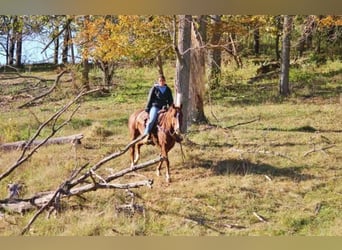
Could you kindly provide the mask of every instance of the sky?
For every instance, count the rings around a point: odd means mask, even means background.
[[[23,42],[22,50],[22,63],[25,64],[40,63],[44,63],[53,62],[53,45],[52,43],[48,49],[46,49],[42,54],[42,52],[45,47],[50,41],[46,39],[40,38],[25,38]],[[6,62],[6,58],[4,53],[4,49],[0,46],[0,65],[4,65]]]

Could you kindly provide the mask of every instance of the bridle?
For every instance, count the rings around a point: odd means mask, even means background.
[[[180,129],[180,111],[176,109],[176,115],[172,119],[171,125],[172,125],[170,129],[166,129],[159,125],[157,125],[158,130],[162,131],[163,133],[168,134],[172,137],[174,137],[180,132],[178,132]],[[175,121],[176,119],[176,123]],[[178,128],[175,128],[176,127]]]

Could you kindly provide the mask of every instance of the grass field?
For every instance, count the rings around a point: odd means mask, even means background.
[[[210,125],[192,125],[186,135],[187,141],[182,147],[186,158],[183,162],[180,145],[176,145],[169,154],[172,183],[167,185],[163,176],[157,178],[154,166],[124,177],[121,181],[150,178],[155,180],[152,189],[145,187],[133,190],[136,195],[136,204],[143,208],[143,212],[129,214],[116,211],[115,206],[130,203],[125,190],[100,190],[85,194],[82,198],[74,197],[63,201],[63,212],[49,218],[44,214],[37,219],[27,235],[192,235],[196,236],[213,235],[342,235],[342,154],[342,96],[342,62],[335,61],[319,67],[307,65],[291,70],[292,95],[288,98],[280,98],[277,93],[278,79],[269,79],[250,84],[246,83],[255,72],[254,66],[247,64],[244,69],[238,70],[228,67],[224,72],[222,86],[208,93],[204,109]],[[117,71],[116,83],[109,93],[101,96],[89,96],[83,99],[80,108],[69,124],[55,136],[84,133],[83,145],[77,150],[68,144],[42,147],[31,158],[0,183],[0,200],[7,197],[6,185],[11,182],[19,182],[25,185],[21,195],[26,198],[40,191],[54,190],[67,178],[75,167],[88,162],[93,164],[106,156],[123,148],[129,141],[127,126],[128,116],[136,109],[144,106],[149,88],[157,73],[151,67],[121,69]],[[30,99],[21,90],[33,83],[16,80],[2,80],[0,84],[1,96],[0,143],[29,139],[35,132],[38,126],[76,94],[69,80],[70,75],[65,75],[60,87],[36,106],[19,110],[15,107]],[[18,235],[35,213],[35,210],[22,215],[4,213],[0,218],[0,235]],[[99,172],[104,174],[128,167],[130,163],[128,153],[107,163]],[[16,161],[21,151],[0,151],[0,172],[4,171]],[[142,147],[142,162],[156,157],[160,152],[154,147]],[[168,82],[173,87],[174,70],[171,64],[166,69]],[[55,78],[55,72],[34,72],[40,77]],[[48,128],[42,132],[42,138],[50,132]],[[93,72],[92,78],[96,79],[98,72]],[[48,88],[40,82],[39,88]]]

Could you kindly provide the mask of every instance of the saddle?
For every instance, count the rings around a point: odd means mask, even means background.
[[[138,114],[137,119],[137,123],[135,124],[143,124],[145,128],[146,127],[148,119],[149,119],[149,114],[144,110],[143,110]],[[167,110],[165,109],[163,109],[159,111],[158,114],[157,122],[155,123],[153,128],[152,131],[152,132],[155,131],[155,130],[160,119],[162,114],[166,112]]]

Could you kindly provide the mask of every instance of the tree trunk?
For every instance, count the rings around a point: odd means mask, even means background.
[[[17,32],[16,39],[16,65],[17,67],[21,67],[22,65],[22,31],[21,29]]]
[[[159,53],[156,59],[157,66],[159,75],[164,75],[163,66],[163,64],[162,55]]]
[[[206,42],[206,30],[207,16],[199,16],[197,21],[199,25],[198,26],[198,30],[196,30],[196,24],[192,25],[191,51],[191,55],[190,80],[190,115],[189,117],[192,122],[197,123],[208,123],[207,119],[204,113],[204,103],[203,103],[205,92],[206,73],[205,64],[205,51],[204,46]]]
[[[15,50],[16,36],[16,31],[15,27],[17,26],[17,16],[14,16],[12,20],[12,25],[10,33],[9,43],[8,52],[8,63],[9,65],[13,65],[14,63],[14,54]]]
[[[69,28],[69,45],[71,52],[71,58],[72,64],[75,64],[75,57],[74,48],[72,35],[71,28]]]
[[[82,72],[82,85],[84,89],[90,90],[89,79],[89,75],[90,67],[88,58],[85,58],[87,57],[83,55],[82,58],[82,67],[83,65]],[[84,18],[83,27],[85,28],[87,23],[89,22],[89,15],[85,15]],[[83,54],[88,55],[88,49],[87,45],[84,45],[83,49],[85,53]],[[87,36],[86,40],[88,41],[89,39]]]
[[[253,32],[254,42],[254,51],[255,55],[257,55],[258,56],[260,52],[260,34],[259,27],[256,27]]]
[[[238,52],[234,39],[236,39],[236,35],[231,33],[229,35],[229,46],[227,50],[233,57],[235,62],[236,62],[237,68],[242,68],[243,66],[242,61],[240,56],[238,56]]]
[[[64,64],[68,63],[68,53],[69,47],[70,33],[69,28],[70,30],[70,25],[69,21],[66,25],[64,32],[63,48],[62,55],[62,61]]]
[[[190,121],[189,118],[189,91],[190,69],[190,57],[191,35],[191,29],[192,15],[180,15],[179,18],[178,44],[175,48],[177,56],[176,69],[176,104],[182,104],[183,116],[183,121],[181,129],[182,133],[186,133]]]
[[[100,67],[103,72],[103,85],[108,87],[112,85],[112,81],[114,73],[114,69],[115,67],[114,62],[106,62],[100,61],[99,63]]]
[[[90,90],[89,79],[89,75],[90,67],[88,59],[84,58],[82,61],[82,67],[83,65],[82,72],[82,84],[83,88],[87,89],[85,90]]]
[[[299,55],[299,57],[302,57],[306,47],[307,49],[311,48],[311,44],[312,36],[315,24],[314,17],[311,15],[307,17],[303,25],[302,29],[302,33],[300,38],[298,42],[298,48],[297,48]]]
[[[275,48],[276,60],[279,61],[281,57],[280,56],[280,51],[279,47],[281,34],[281,16],[277,16],[275,17],[276,19],[276,31]]]
[[[221,23],[221,15],[212,15],[211,18],[212,18],[213,26],[213,34],[211,40],[211,45],[215,46],[214,47],[211,51],[210,56],[210,76],[211,88],[215,88],[218,86],[220,78],[221,72],[221,50],[217,45],[219,44],[221,37],[222,32],[220,31]]]
[[[54,64],[58,65],[59,51],[59,36],[56,34],[59,34],[59,28],[57,24],[54,31],[54,33],[56,36],[54,40]]]
[[[286,15],[284,17],[283,32],[282,53],[281,69],[280,80],[280,94],[284,96],[288,96],[290,94],[289,79],[290,56],[291,37],[292,23],[292,16]]]

